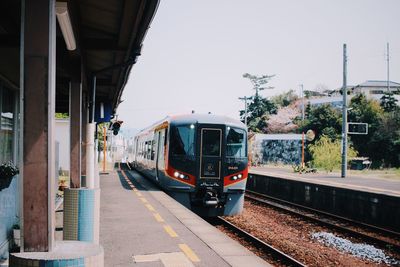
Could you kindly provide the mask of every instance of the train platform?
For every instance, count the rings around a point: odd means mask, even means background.
[[[270,266],[267,263],[177,202],[152,184],[135,171],[119,169],[100,176],[101,195],[100,226],[100,243],[103,247],[105,252],[105,266]]]
[[[312,173],[303,173],[301,174],[293,172],[292,168],[284,167],[266,166],[268,167],[253,167],[250,169],[250,173],[255,174],[298,181],[341,188],[380,194],[388,195],[396,197],[400,197],[400,177],[394,177],[388,178],[380,177],[376,177],[374,173],[358,173],[354,172],[348,173],[347,178],[341,178],[339,173],[328,173],[324,172]]]

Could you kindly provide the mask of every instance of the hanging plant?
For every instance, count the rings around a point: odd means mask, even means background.
[[[19,171],[17,167],[10,161],[9,162],[1,164],[0,167],[0,191],[3,189],[8,188],[14,176],[19,173]]]

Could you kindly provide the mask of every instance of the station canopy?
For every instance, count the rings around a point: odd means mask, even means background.
[[[71,0],[62,2],[67,3],[69,16],[71,21],[74,37],[76,41],[76,50],[68,50],[58,22],[57,25],[57,55],[56,60],[57,64],[56,75],[57,93],[56,112],[68,112],[69,90],[69,84],[72,76],[77,77],[76,71],[82,76],[83,88],[90,94],[93,73],[111,66],[129,62],[128,64],[101,72],[97,74],[96,102],[107,102],[111,104],[114,112],[120,102],[122,93],[132,68],[132,65],[140,54],[142,45],[147,31],[158,7],[159,0]],[[5,70],[0,69],[0,73],[14,83],[15,87],[19,87],[19,61],[21,1],[11,0],[2,0],[0,4],[0,55],[10,63]],[[76,67],[81,64],[82,69]],[[8,49],[13,50],[12,54]]]

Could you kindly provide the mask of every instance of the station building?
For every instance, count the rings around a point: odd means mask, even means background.
[[[55,112],[68,113],[70,119],[69,166],[72,188],[90,187],[92,182],[95,162],[93,140],[95,123],[111,120],[121,100],[121,96],[132,69],[141,53],[142,44],[159,4],[159,0],[68,0],[64,1],[46,0],[2,0],[0,6],[0,164],[11,162],[19,168],[19,174],[14,176],[10,184],[6,185],[0,176],[0,258],[8,258],[11,245],[12,230],[14,223],[21,226],[21,252],[51,252],[55,246],[55,193],[57,189],[55,155]]]

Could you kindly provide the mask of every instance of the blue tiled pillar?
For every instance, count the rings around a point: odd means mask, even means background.
[[[63,236],[64,240],[74,240],[98,243],[99,235],[99,215],[100,189],[73,188],[64,190],[64,217]]]

